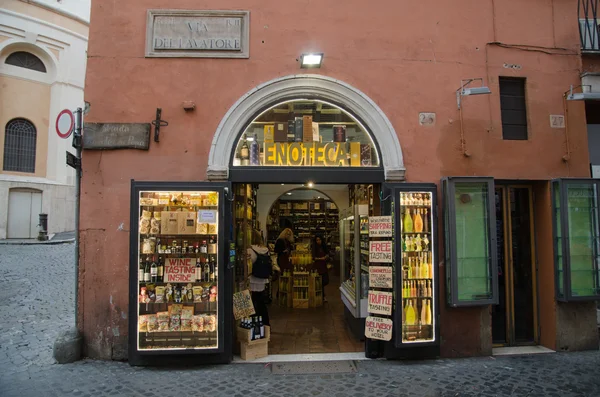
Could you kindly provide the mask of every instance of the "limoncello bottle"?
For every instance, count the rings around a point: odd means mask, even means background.
[[[416,314],[412,304],[412,300],[409,300],[407,305],[406,312],[406,324],[409,325],[414,325],[416,320]]]
[[[409,233],[413,232],[413,221],[411,215],[410,209],[407,209],[405,213],[404,219],[403,222],[403,232],[405,233]]]
[[[416,211],[414,218],[414,231],[418,233],[424,232],[423,231],[423,220],[420,213],[422,211],[420,210],[416,210],[415,213]]]
[[[432,324],[432,314],[431,309],[430,300],[426,300],[427,304],[426,307],[425,320],[425,324],[430,325]]]

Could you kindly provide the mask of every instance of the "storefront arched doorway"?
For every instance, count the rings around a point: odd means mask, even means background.
[[[340,105],[362,122],[370,132],[380,151],[383,173],[385,181],[403,181],[405,172],[401,147],[398,137],[391,123],[376,103],[359,90],[346,83],[329,77],[318,75],[293,75],[272,80],[256,87],[244,95],[230,108],[221,121],[214,136],[209,155],[207,174],[207,180],[226,180],[230,178],[230,166],[232,162],[232,148],[236,146],[241,132],[245,130],[248,123],[275,103],[279,103],[298,98],[316,98]]]

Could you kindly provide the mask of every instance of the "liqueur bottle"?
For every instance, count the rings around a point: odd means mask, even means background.
[[[208,245],[206,240],[202,240],[202,242],[200,246],[200,253],[203,254],[207,254],[208,252]]]
[[[249,165],[249,156],[250,158],[249,148],[247,142],[246,135],[244,135],[244,138],[240,152],[241,165]]]
[[[210,281],[210,266],[208,260],[204,259],[204,265],[203,276],[204,280],[202,280],[206,282]]]
[[[406,308],[406,312],[405,316],[407,325],[414,325],[416,320],[415,310],[414,309],[412,304],[412,300],[408,300],[408,302]]]
[[[151,265],[151,271],[150,269],[151,275],[151,282],[156,283],[158,280],[158,267],[154,256]]]
[[[431,309],[430,300],[426,300],[426,304],[425,323],[427,325],[431,325],[432,323],[432,314]]]
[[[162,259],[159,255],[158,264],[158,282],[163,282],[164,280],[164,264]]]
[[[254,136],[252,142],[250,146],[250,165],[251,165],[255,166],[260,165],[260,151],[259,147],[257,134],[254,134]]]
[[[139,265],[138,278],[139,282],[145,282],[144,273],[145,268],[144,263],[142,258],[140,258]]]
[[[427,233],[430,231],[429,228],[429,224],[428,209],[424,209],[423,212],[423,232]]]
[[[416,251],[418,252],[422,250],[422,240],[419,234],[418,234],[414,240],[414,251]]]
[[[405,233],[409,233],[413,232],[413,222],[410,209],[407,209],[404,217],[403,224],[403,232]]]
[[[421,303],[421,307],[420,322],[421,324],[426,325],[427,323],[426,319],[426,315],[427,309],[426,300],[423,300]]]
[[[423,231],[423,220],[420,213],[422,211],[419,209],[417,209],[414,218],[414,231],[418,233],[424,232]]]
[[[210,271],[209,276],[209,281],[214,282],[216,277],[216,266],[215,262],[213,258],[212,257],[210,263],[209,267]]]

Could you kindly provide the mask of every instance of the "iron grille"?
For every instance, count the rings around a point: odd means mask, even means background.
[[[598,0],[578,0],[578,7],[579,29],[581,43],[581,47],[584,52],[600,52],[600,29],[598,17]]]
[[[3,171],[10,171],[35,173],[36,149],[36,139],[37,135],[35,126],[27,120],[19,118],[11,120],[7,123],[5,133],[3,167]]]

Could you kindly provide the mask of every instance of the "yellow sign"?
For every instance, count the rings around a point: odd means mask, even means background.
[[[273,143],[267,141],[264,145],[264,152],[265,156],[264,165],[269,166],[349,166],[348,154],[344,145],[337,142],[322,143],[316,142]]]

